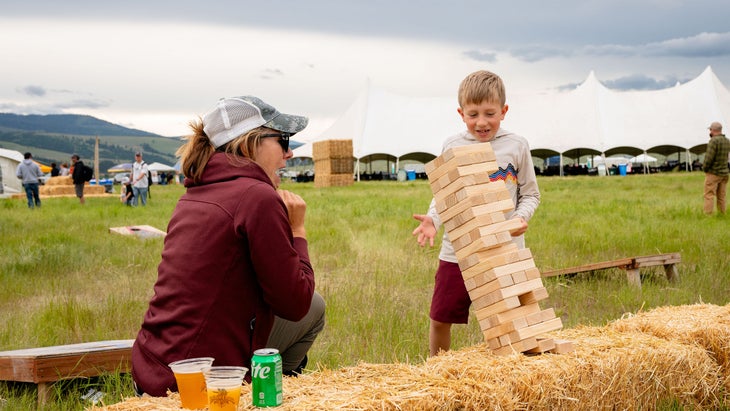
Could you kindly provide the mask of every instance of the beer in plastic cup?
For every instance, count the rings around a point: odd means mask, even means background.
[[[208,404],[209,411],[236,411],[239,403],[244,378],[248,369],[244,367],[228,366],[214,366],[204,370],[205,381],[207,386]]]
[[[182,407],[188,409],[200,409],[205,408],[208,404],[206,385],[202,370],[211,366],[215,359],[208,357],[181,360],[168,364],[173,371],[177,383]]]

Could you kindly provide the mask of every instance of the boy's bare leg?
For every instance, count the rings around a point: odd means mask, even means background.
[[[430,356],[435,356],[441,351],[447,351],[450,349],[451,335],[451,323],[444,323],[431,319],[430,323],[429,340]]]

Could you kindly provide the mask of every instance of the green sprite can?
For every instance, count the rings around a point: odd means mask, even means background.
[[[271,348],[263,348],[255,351],[251,362],[252,392],[252,397],[253,405],[257,407],[275,407],[281,405],[283,401],[282,378],[282,360],[278,350]]]

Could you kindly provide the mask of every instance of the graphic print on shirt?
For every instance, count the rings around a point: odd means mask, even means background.
[[[489,176],[491,182],[492,181],[502,180],[507,184],[512,184],[516,185],[518,181],[517,176],[517,171],[512,163],[508,163],[506,170],[501,167],[495,172]]]

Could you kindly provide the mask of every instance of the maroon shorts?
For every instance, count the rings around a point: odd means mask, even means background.
[[[439,260],[439,266],[435,276],[435,284],[430,311],[430,319],[445,323],[468,324],[469,312],[471,301],[465,286],[458,264]]]

